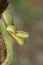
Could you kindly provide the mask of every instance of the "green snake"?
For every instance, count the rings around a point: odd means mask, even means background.
[[[10,65],[11,62],[13,58],[13,52],[12,43],[12,39],[16,40],[18,43],[18,44],[22,46],[24,43],[25,38],[29,37],[29,34],[26,32],[22,31],[18,31],[14,26],[13,24],[12,26],[12,20],[13,22],[11,13],[9,7],[9,5],[5,11],[4,11],[2,15],[3,19],[4,20],[0,20],[0,32],[2,33],[3,39],[4,39],[7,50],[7,55],[5,61],[0,65]]]

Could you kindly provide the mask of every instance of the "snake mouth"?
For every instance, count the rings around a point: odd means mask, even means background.
[[[7,51],[5,43],[1,33],[0,34],[0,64],[4,63],[5,60],[7,55]]]

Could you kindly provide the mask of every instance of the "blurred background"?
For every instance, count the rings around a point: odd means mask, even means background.
[[[14,24],[18,30],[22,30],[28,32],[30,35],[31,36],[27,39],[26,40],[25,44],[23,46],[19,46],[14,40],[13,51],[14,57],[12,62],[11,65],[43,65],[43,0],[9,0],[11,12],[12,12],[12,16]]]

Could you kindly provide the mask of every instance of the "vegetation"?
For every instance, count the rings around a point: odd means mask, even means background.
[[[1,33],[5,43],[7,51],[7,53],[5,61],[2,63],[0,64],[3,65],[9,65],[13,57],[13,48],[12,47],[13,39],[17,41],[19,43],[17,44],[23,45],[24,43],[25,38],[26,38],[30,35],[26,32],[16,30],[16,28],[15,28],[13,23],[11,22],[13,22],[12,17],[9,6],[8,7],[5,11],[4,11],[2,15],[3,17],[4,18],[0,20],[0,33]],[[1,62],[1,61],[0,60],[0,62]]]

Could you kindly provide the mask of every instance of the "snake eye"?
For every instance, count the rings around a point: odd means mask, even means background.
[[[0,0],[0,16],[2,12],[3,14],[3,11],[7,8],[8,4],[8,1],[6,0]]]

